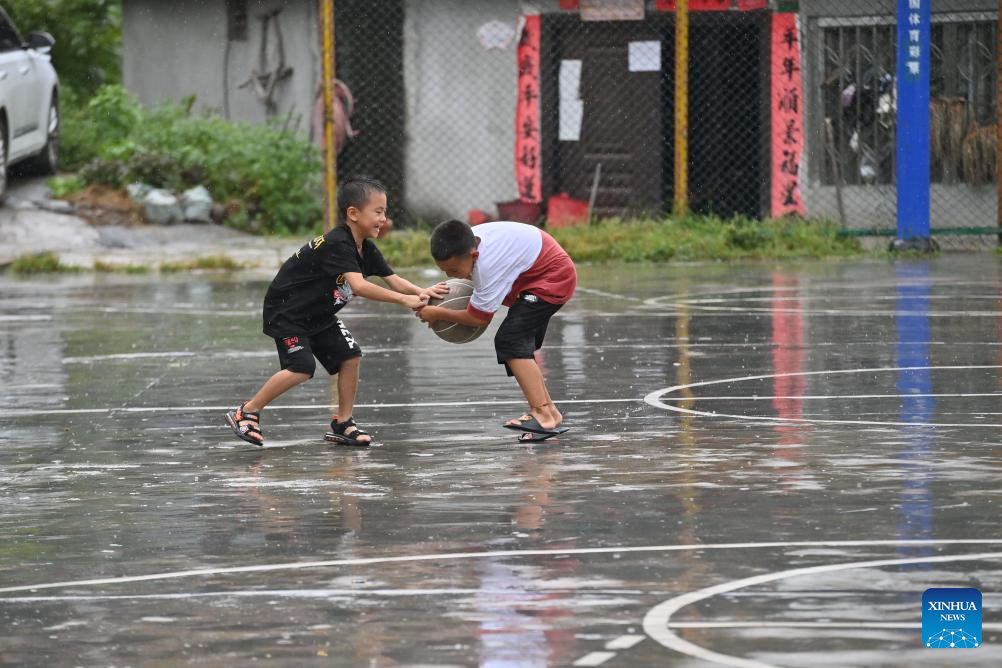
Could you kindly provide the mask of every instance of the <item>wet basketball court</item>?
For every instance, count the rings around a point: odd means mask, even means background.
[[[341,313],[365,351],[356,418],[378,441],[366,450],[325,444],[331,383],[321,375],[282,398],[262,415],[267,450],[235,440],[222,416],[277,369],[274,345],[260,333],[260,302],[270,275],[172,277],[73,275],[26,280],[0,277],[0,664],[58,666],[784,666],[997,666],[1002,664],[1002,273],[998,256],[985,254],[921,260],[582,268],[577,297],[552,321],[541,363],[571,432],[544,443],[522,445],[499,424],[524,412],[518,389],[493,359],[491,333],[463,346],[444,344],[404,309],[357,300]],[[970,650],[926,649],[922,631],[922,592],[931,587],[975,587],[983,593],[984,645]],[[401,272],[426,285],[437,276]]]

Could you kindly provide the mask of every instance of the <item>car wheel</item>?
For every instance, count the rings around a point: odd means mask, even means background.
[[[4,121],[0,120],[0,203],[3,203],[7,189],[8,172],[7,163],[7,155],[8,155],[6,138],[7,134],[6,126]]]
[[[59,158],[59,132],[60,124],[58,104],[55,96],[50,105],[47,126],[47,140],[43,150],[32,159],[29,164],[32,172],[48,175],[57,173]]]

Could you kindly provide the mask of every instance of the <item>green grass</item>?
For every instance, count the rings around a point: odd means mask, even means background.
[[[145,265],[123,264],[113,264],[100,261],[96,261],[94,265],[94,271],[101,273],[147,274],[151,272],[150,267]]]
[[[809,258],[856,255],[863,252],[857,240],[838,236],[838,226],[830,223],[790,218],[760,221],[744,218],[726,220],[710,217],[691,216],[679,219],[622,221],[609,220],[588,226],[552,230],[552,234],[576,261],[589,262],[621,261],[625,262]]]
[[[710,217],[691,216],[679,219],[605,220],[592,225],[558,229],[549,231],[577,262],[647,262],[752,259],[786,259],[854,256],[864,253],[857,239],[838,236],[838,226],[832,223],[791,218],[761,221],[744,218],[726,220]],[[430,266],[432,262],[428,248],[430,232],[423,230],[398,230],[376,243],[392,267]]]
[[[244,265],[227,256],[219,255],[199,257],[189,261],[179,262],[168,262],[162,263],[159,267],[160,273],[175,273],[187,271],[200,270],[233,271],[244,269]]]
[[[41,253],[21,256],[15,259],[9,266],[9,271],[14,274],[21,275],[29,275],[76,271],[75,269],[62,264],[55,253],[46,251]]]

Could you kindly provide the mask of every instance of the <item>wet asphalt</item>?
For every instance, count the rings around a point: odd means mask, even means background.
[[[250,395],[278,367],[273,343],[260,333],[260,303],[270,274],[139,276],[80,274],[0,281],[0,665],[79,666],[667,666],[996,666],[1002,664],[1002,442],[1002,300],[999,257],[982,253],[925,260],[580,267],[580,291],[552,321],[540,363],[571,432],[542,444],[522,445],[500,423],[525,411],[517,386],[494,361],[491,332],[469,345],[446,345],[403,309],[356,300],[341,315],[365,351],[356,420],[375,435],[376,446],[355,450],[323,442],[332,400],[331,381],[322,374],[278,400],[264,414],[265,450],[235,440],[222,413]],[[976,650],[930,650],[922,646],[921,595],[928,587],[976,587],[984,594],[984,644]],[[401,272],[416,282],[431,283],[438,274]]]

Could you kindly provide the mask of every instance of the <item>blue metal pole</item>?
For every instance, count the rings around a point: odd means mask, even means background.
[[[934,246],[930,236],[930,41],[931,0],[897,0],[897,63],[896,67],[897,103],[896,160],[897,210],[897,238],[892,247],[900,249],[931,250]]]

